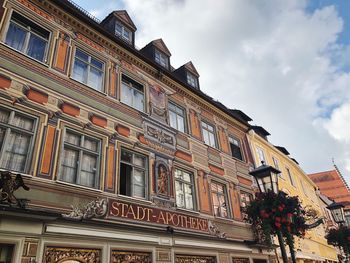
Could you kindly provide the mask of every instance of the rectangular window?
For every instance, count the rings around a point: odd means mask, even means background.
[[[266,165],[267,163],[265,157],[264,151],[260,148],[258,147],[256,147],[256,149],[259,160],[258,159],[259,163],[258,162],[257,166],[260,166],[263,161]]]
[[[176,199],[176,203],[177,207],[193,210],[194,210],[194,191],[193,174],[186,172],[182,170],[176,169],[175,172],[175,181]]]
[[[147,195],[147,187],[148,167],[147,163],[148,159],[144,156],[124,149],[122,149],[121,153],[120,176],[120,185],[119,194],[123,195],[145,199]]]
[[[46,59],[47,55],[50,32],[46,30],[24,17],[15,12],[13,12],[5,39],[5,43],[15,49],[39,61],[44,62]]]
[[[130,43],[132,42],[132,35],[131,31],[124,26],[124,25],[119,22],[116,22],[115,33],[117,36],[126,41]]]
[[[15,245],[13,244],[4,244],[0,243],[0,262],[3,263],[9,263],[14,262],[13,260]]]
[[[286,168],[287,174],[291,184],[294,186],[296,186],[294,180],[294,179],[291,173],[289,168]]]
[[[226,189],[225,185],[219,183],[213,182],[211,184],[211,191],[214,214],[214,215],[220,217],[227,218],[229,217],[228,212],[228,206],[226,193]]]
[[[198,88],[198,81],[196,77],[192,74],[188,72],[187,73],[187,83],[193,87],[196,88]]]
[[[206,144],[212,147],[217,148],[217,146],[216,135],[214,126],[211,125],[203,121],[201,123],[203,137],[205,144]]]
[[[122,78],[121,101],[124,103],[140,111],[144,111],[144,89],[143,85],[140,84],[135,81],[124,75],[123,74]]]
[[[4,169],[20,172],[25,172],[28,170],[29,162],[30,157],[35,133],[36,121],[35,119],[21,114],[16,111],[13,111],[8,109],[0,108],[0,167]]]
[[[182,108],[171,102],[169,102],[169,107],[168,105],[169,111],[169,120],[170,126],[180,131],[185,133],[186,131],[186,113],[185,109]]]
[[[99,91],[103,91],[104,64],[105,63],[101,62],[88,54],[77,48],[75,52],[74,63],[73,67],[72,78],[82,83]]]
[[[229,145],[230,143],[231,152],[232,156],[240,160],[243,160],[243,157],[241,148],[241,144],[239,140],[234,137],[230,136],[229,137]]]
[[[253,195],[249,193],[243,192],[242,191],[240,195],[241,199],[241,203],[242,213],[243,219],[247,219],[248,217],[248,216],[245,211],[246,208],[250,203],[253,199]]]
[[[101,149],[101,141],[86,135],[78,133],[74,131],[66,129],[64,136],[63,150],[61,163],[60,178],[63,181],[75,184],[89,187],[94,188],[99,188],[99,172]]]
[[[158,50],[156,48],[155,53],[155,61],[162,66],[166,68],[168,68],[168,57],[164,54]]]
[[[272,158],[274,165],[274,167],[278,170],[280,170],[279,166],[279,162],[277,158],[273,157]],[[282,178],[282,173],[277,174],[280,175],[278,176]]]

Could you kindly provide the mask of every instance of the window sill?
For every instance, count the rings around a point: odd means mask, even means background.
[[[145,199],[134,197],[118,194],[117,195],[117,196],[120,200],[128,202],[137,203],[148,205],[153,205],[154,203],[152,201]]]
[[[0,169],[1,172],[5,172],[9,171],[10,172],[14,175],[20,174],[22,176],[28,178],[32,178],[33,176],[34,175],[27,174],[23,172],[21,172],[10,170],[5,169],[1,168]]]
[[[231,218],[227,218],[213,215],[215,216],[214,217],[215,219],[221,221],[219,220],[229,222],[231,223],[236,221],[235,220]]]
[[[65,182],[60,180],[56,180],[57,183],[60,184],[69,186],[82,189],[87,190],[93,191],[95,192],[102,193],[103,191],[99,189],[89,187],[76,184]]]
[[[86,84],[77,80],[70,76],[68,77],[75,82],[80,84],[88,88],[101,94],[102,95],[107,96],[107,93],[103,91],[100,91],[90,86],[89,86]]]
[[[143,111],[139,110],[136,108],[129,105],[125,103],[119,99],[119,102],[124,105],[142,114],[144,114],[148,115],[148,114],[144,109]]]
[[[46,57],[45,62],[43,62],[32,57],[12,47],[3,42],[1,42],[4,46],[16,52],[17,53],[18,53],[29,59],[38,63],[46,67],[47,68],[49,68],[48,61],[47,63],[47,59]]]
[[[176,210],[179,211],[183,212],[190,213],[197,215],[201,214],[200,213],[199,211],[187,209],[185,208],[176,207]]]

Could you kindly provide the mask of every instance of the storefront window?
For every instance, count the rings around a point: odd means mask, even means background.
[[[3,263],[11,263],[13,258],[13,254],[15,245],[13,244],[0,244],[0,262]]]

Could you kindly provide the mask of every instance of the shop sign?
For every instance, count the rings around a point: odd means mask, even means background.
[[[172,211],[162,210],[158,208],[151,207],[147,207],[142,205],[134,204],[123,202],[117,200],[109,199],[108,202],[109,210],[108,214],[108,218],[113,219],[128,219],[132,220],[158,224],[180,228],[198,231],[209,232],[208,224],[208,220],[206,219],[195,217],[180,213],[177,213]]]

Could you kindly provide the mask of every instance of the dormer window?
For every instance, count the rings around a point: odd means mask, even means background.
[[[196,77],[192,74],[188,72],[187,73],[187,83],[193,87],[196,88],[198,88],[198,81]]]
[[[132,42],[132,32],[128,29],[122,24],[118,21],[117,20],[115,30],[115,34],[122,39],[130,43]]]
[[[160,50],[155,49],[155,61],[162,66],[166,68],[168,68],[168,57],[166,55],[159,51]]]

